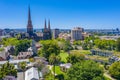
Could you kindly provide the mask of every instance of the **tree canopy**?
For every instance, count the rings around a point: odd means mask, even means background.
[[[120,51],[120,38],[118,38],[116,44],[116,50],[119,51]]]
[[[1,44],[5,45],[3,46],[7,46],[11,45],[16,46],[19,42],[20,41],[16,38],[3,38],[1,42],[0,43]]]
[[[28,51],[26,50],[30,47],[31,43],[31,40],[23,39],[25,40],[19,40],[19,43],[17,45],[16,43],[15,50],[16,55],[18,55],[19,51],[20,52]]]
[[[60,47],[59,47],[57,42],[54,40],[45,40],[47,41],[43,41],[39,42],[42,44],[42,47],[40,51],[39,50],[39,55],[43,56],[43,57],[47,58],[48,61],[51,54],[53,54],[58,55],[60,52]]]
[[[94,42],[95,46],[100,49],[109,50],[115,50],[116,44],[115,40],[104,40],[96,39]]]
[[[93,61],[83,61],[79,63],[77,63],[70,68],[67,72],[67,80],[96,80],[96,78],[99,80],[104,80],[103,73],[103,69],[98,65],[100,64],[98,64]],[[98,79],[99,76],[100,79]]]
[[[59,64],[61,59],[62,58],[58,55],[56,56],[55,54],[51,54],[49,58],[49,60],[50,64],[55,65],[55,64]]]
[[[24,71],[26,69],[27,63],[23,61],[24,62],[20,62],[18,65],[19,68]]]
[[[110,75],[117,79],[120,80],[120,62],[116,62],[112,64],[109,69],[109,73],[112,74]]]
[[[77,53],[79,52],[73,52],[75,53],[70,53],[70,54],[67,58],[67,62],[70,63],[74,64],[78,62],[83,61],[85,59],[85,55],[83,54]]]
[[[8,61],[7,63],[3,64],[0,69],[0,80],[1,80],[6,76],[13,76],[17,77],[17,71],[14,66],[14,65],[9,63]]]

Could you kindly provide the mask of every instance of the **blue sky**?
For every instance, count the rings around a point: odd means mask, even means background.
[[[44,26],[44,21],[45,17],[47,21],[49,18],[51,21],[51,27],[53,28],[70,29],[77,26],[82,27],[86,29],[114,29],[118,27],[119,29],[120,25],[120,0],[0,0],[0,28],[26,28],[28,16],[28,6],[30,3],[31,9],[32,21],[34,28],[43,28]]]

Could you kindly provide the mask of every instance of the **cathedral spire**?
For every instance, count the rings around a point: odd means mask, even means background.
[[[50,19],[48,22],[48,28],[50,31]]]
[[[46,20],[45,18],[44,28],[45,32],[47,29]]]
[[[28,11],[28,21],[31,21],[31,15],[30,10],[30,6],[29,4]]]
[[[33,28],[32,24],[31,15],[30,8],[30,4],[28,7],[28,21],[27,28],[27,32],[31,37],[33,33]]]

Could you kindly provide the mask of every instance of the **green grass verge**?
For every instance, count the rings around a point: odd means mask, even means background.
[[[60,68],[60,66],[55,66],[55,72],[57,75],[62,74],[63,74],[63,73]],[[52,67],[52,72],[54,69],[54,67]]]
[[[104,76],[105,80],[112,80],[110,79],[109,78]]]

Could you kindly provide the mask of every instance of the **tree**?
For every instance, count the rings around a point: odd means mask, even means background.
[[[3,44],[5,46],[9,46],[10,45],[14,46],[18,44],[19,42],[20,41],[16,38],[3,38],[1,42],[1,44]]]
[[[19,67],[23,72],[23,80],[25,79],[25,73],[24,73],[26,69],[27,63],[23,61],[24,62],[20,62],[18,65]]]
[[[94,44],[97,48],[105,50],[115,50],[115,45],[116,41],[114,40],[104,40],[96,39],[94,42]]]
[[[112,64],[109,69],[109,73],[112,74],[110,75],[117,79],[120,80],[120,62],[116,62]]]
[[[0,69],[0,80],[1,80],[6,76],[13,76],[17,77],[17,71],[14,66],[14,65],[9,63],[8,61],[7,63],[3,64]]]
[[[74,64],[78,62],[83,61],[85,58],[86,57],[82,54],[75,52],[77,53],[70,53],[70,54],[67,58],[67,62]]]
[[[25,71],[27,65],[26,62],[20,62],[18,65],[20,66],[18,67],[24,71]]]
[[[44,41],[41,41],[42,47],[38,54],[41,56],[45,57],[49,62],[49,58],[51,54],[53,54],[58,55],[60,52],[60,47],[59,47],[57,42],[53,40],[48,40]]]
[[[54,80],[55,78],[55,64],[58,64],[60,60],[60,57],[58,56],[60,52],[60,47],[58,45],[57,41],[53,40],[45,40],[47,41],[43,41],[39,42],[42,44],[42,47],[40,51],[39,50],[39,55],[45,57],[49,62],[49,63],[53,64],[54,68]]]
[[[44,63],[43,63],[40,61],[36,61],[34,65],[34,67],[37,67],[39,72],[40,71],[41,71],[43,67],[45,67]]]
[[[86,37],[83,43],[82,44],[82,48],[85,50],[93,49],[91,48],[94,47],[94,42],[97,38],[98,40],[98,37],[90,36],[91,37]]]
[[[49,58],[50,65],[51,63],[52,65],[55,64],[59,64],[61,59],[61,57],[57,55],[53,54],[51,54]]]
[[[66,41],[64,42],[65,44],[63,48],[64,51],[66,52],[70,50],[73,50],[73,48],[70,43],[69,41]]]
[[[53,71],[54,69],[54,80],[55,78],[55,66],[57,63],[58,65],[61,59],[61,57],[59,56],[54,55],[56,54],[51,54],[49,58],[50,65],[51,64],[52,64],[54,68]]]
[[[120,38],[118,38],[116,43],[116,47],[117,51],[120,51]]]
[[[25,40],[19,40],[19,42],[15,47],[15,52],[17,56],[19,52],[23,52],[28,50],[27,49],[30,47],[31,41],[32,40],[23,39]]]
[[[81,45],[82,44],[80,40],[76,41],[75,42],[74,40],[73,45]]]
[[[67,72],[67,80],[96,80],[96,78],[99,80],[100,77],[102,79],[100,80],[104,80],[103,73],[103,69],[98,65],[100,64],[98,64],[93,61],[86,60],[88,61],[82,61],[81,63],[77,63],[70,68]]]
[[[84,50],[88,50],[88,46],[87,43],[83,43],[82,46],[83,51]]]

